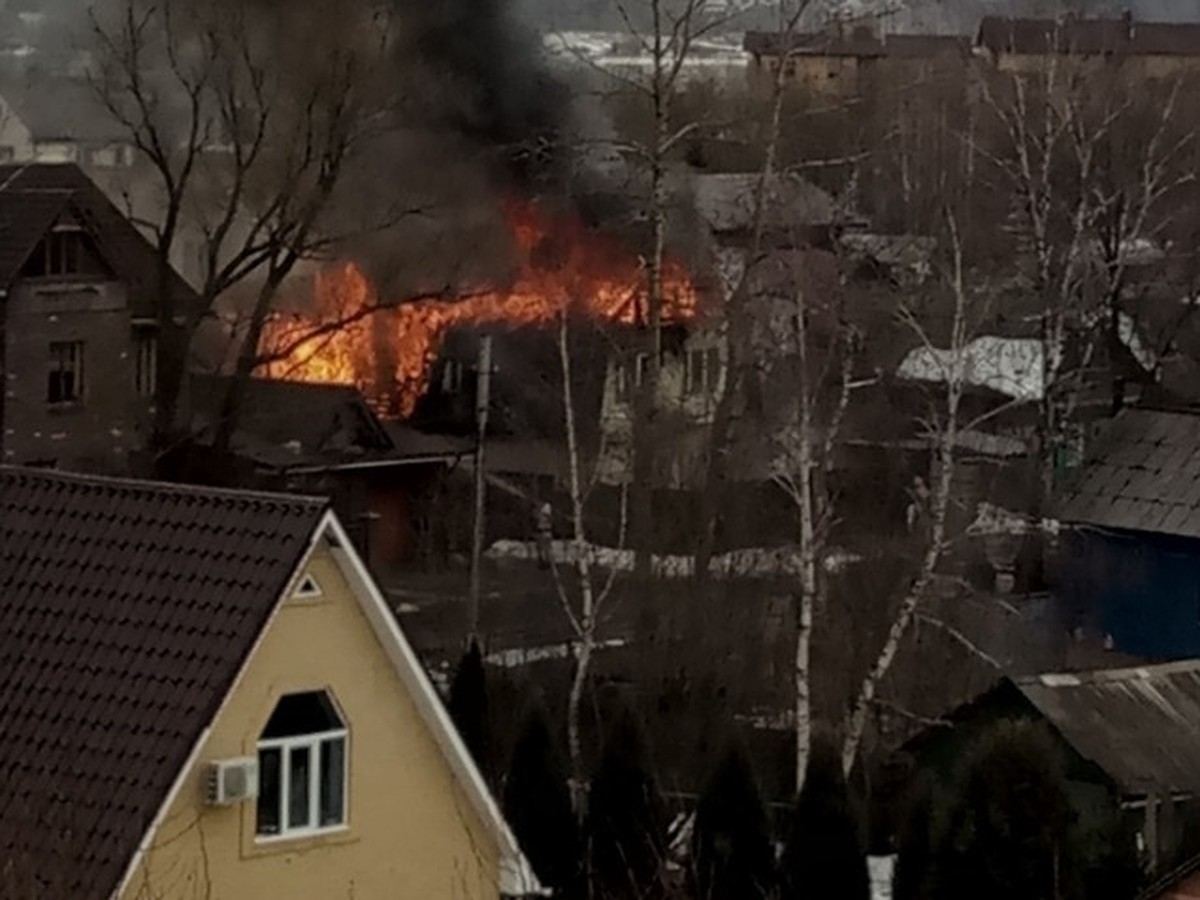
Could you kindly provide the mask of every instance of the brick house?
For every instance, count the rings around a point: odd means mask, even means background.
[[[79,168],[73,165],[32,164],[0,166],[0,365],[5,379],[0,401],[0,462],[119,472],[134,470],[147,439],[157,372],[156,255],[150,244]],[[172,290],[191,292],[176,275]]]

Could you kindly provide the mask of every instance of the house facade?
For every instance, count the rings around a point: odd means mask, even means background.
[[[0,756],[10,774],[0,791],[0,871],[11,889],[37,883],[44,895],[88,898],[419,897],[494,898],[538,889],[494,801],[385,601],[326,501],[295,496],[212,490],[7,468],[0,473],[0,539],[21,551],[0,563],[8,608],[17,624],[5,639],[0,674],[6,695],[19,689],[23,698],[0,711]]]
[[[751,86],[769,86],[780,64],[784,66],[784,76],[789,85],[816,95],[843,96],[863,95],[875,90],[943,81],[954,73],[963,74],[968,61],[969,42],[961,36],[930,34],[887,34],[876,20],[858,22],[835,20],[823,31],[796,33],[782,37],[776,32],[746,32],[743,46],[749,56],[748,73]]]
[[[1068,16],[1061,19],[1014,18],[987,15],[981,21],[972,46],[975,55],[1000,71],[1019,73],[1044,71],[1051,60],[1069,57],[1095,70],[1118,67],[1133,80],[1169,79],[1200,73],[1200,24],[1142,21],[1127,14],[1121,17],[1095,18]]]
[[[31,164],[27,166],[0,166],[0,368],[5,378],[0,404],[0,459],[3,463],[67,467],[124,473],[137,467],[137,456],[146,446],[158,367],[157,273],[154,249],[76,166]],[[170,289],[190,296],[188,287],[173,276]]]
[[[1196,574],[1200,557],[1200,416],[1192,412],[1129,408],[1122,411],[1097,437],[1060,499],[1058,515],[1062,523],[1062,592],[1078,627],[1097,630],[1115,649],[1141,657],[1162,660],[1189,658],[1200,655],[1200,609]]]

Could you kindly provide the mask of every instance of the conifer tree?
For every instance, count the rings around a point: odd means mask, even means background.
[[[503,792],[504,810],[521,847],[543,886],[552,889],[556,897],[573,896],[578,891],[581,862],[580,838],[563,765],[555,749],[549,725],[542,707],[536,705],[526,718],[515,743]]]
[[[699,800],[696,811],[692,847],[692,865],[696,900],[753,900],[770,895],[774,877],[774,857],[766,814],[747,757],[740,747],[736,745],[728,751],[711,776]]]
[[[473,639],[456,668],[449,695],[448,709],[454,724],[480,770],[489,782],[493,781],[490,753],[486,675],[482,652],[477,642]]]
[[[896,864],[893,875],[893,900],[924,900],[927,883],[932,878],[933,858],[933,817],[934,791],[932,779],[920,778],[911,795],[905,817],[899,832]]]
[[[990,729],[973,744],[950,793],[939,825],[934,870],[927,895],[934,900],[969,897],[985,900],[1020,897],[1030,900],[1055,900],[1076,895],[1081,874],[1072,839],[1072,813],[1056,748],[1042,729],[1033,723],[1005,721]]]
[[[663,809],[656,781],[649,769],[648,755],[640,725],[631,713],[623,710],[618,716],[605,742],[601,758],[592,779],[588,797],[587,833],[589,845],[589,867],[593,896],[612,899],[645,900],[661,894],[661,877],[666,848],[666,832]]]
[[[870,880],[860,825],[850,800],[839,748],[827,740],[817,739],[813,744],[803,785],[796,802],[783,854],[780,893],[782,897],[809,900],[870,900]]]

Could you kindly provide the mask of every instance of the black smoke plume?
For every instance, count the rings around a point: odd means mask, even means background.
[[[508,176],[525,186],[550,183],[561,177],[564,166],[562,140],[569,99],[567,89],[551,75],[544,63],[538,36],[514,16],[512,0],[394,0],[398,6],[398,62],[402,68],[416,65],[421,71],[413,100],[431,126],[451,129],[487,153]]]

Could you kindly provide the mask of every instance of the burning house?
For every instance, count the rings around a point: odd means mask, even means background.
[[[646,320],[645,275],[639,258],[615,239],[588,229],[579,218],[555,217],[534,204],[513,204],[508,215],[513,247],[513,271],[506,284],[462,287],[458,296],[405,303],[382,298],[361,267],[348,261],[317,276],[312,313],[277,319],[263,337],[267,352],[282,357],[268,365],[266,374],[277,378],[356,385],[384,418],[439,422],[457,429],[474,404],[472,398],[476,361],[474,335],[552,332],[563,315],[577,321],[632,326]],[[557,369],[557,354],[546,356],[546,344],[532,339],[528,344],[546,365],[538,365],[518,351],[522,342],[513,339],[507,360],[502,352],[499,362],[513,370],[513,385],[497,384],[498,397],[547,394],[546,386],[519,383],[533,371],[540,378]],[[679,263],[666,263],[665,317],[680,322],[696,315],[700,296],[692,277]],[[294,347],[290,353],[278,354],[283,346]]]

